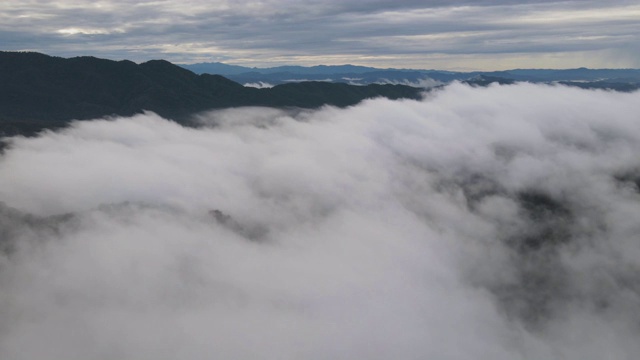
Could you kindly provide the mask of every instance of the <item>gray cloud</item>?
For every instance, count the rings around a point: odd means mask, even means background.
[[[228,109],[198,115],[199,128],[186,128],[148,113],[134,117],[74,123],[70,128],[32,138],[12,138],[0,162],[0,334],[0,353],[11,359],[176,359],[224,358],[295,359],[483,358],[500,359],[574,359],[631,358],[637,353],[640,259],[637,239],[640,208],[640,123],[640,95],[527,84],[478,88],[454,84],[416,101],[371,100],[350,108],[291,112],[259,108]]]
[[[534,1],[530,2],[488,1],[433,2],[413,1],[394,2],[386,1],[313,1],[209,2],[192,0],[188,2],[141,2],[113,1],[93,3],[79,2],[6,2],[2,4],[0,38],[17,40],[5,42],[5,50],[37,50],[64,56],[87,54],[121,59],[127,58],[139,61],[157,57],[179,62],[216,61],[222,60],[246,65],[342,63],[348,62],[399,67],[427,67],[449,61],[448,68],[474,65],[460,55],[490,56],[495,67],[517,60],[524,66],[532,66],[541,59],[553,64],[548,57],[561,58],[561,64],[602,66],[610,60],[611,53],[632,53],[639,36],[636,24],[640,18],[640,9],[634,2],[624,1],[609,2],[605,7],[600,2],[584,1]],[[638,66],[633,56],[626,56],[627,66]],[[525,53],[538,55],[527,62],[521,55]],[[476,66],[487,67],[480,58]],[[584,58],[576,57],[575,52],[580,52]]]

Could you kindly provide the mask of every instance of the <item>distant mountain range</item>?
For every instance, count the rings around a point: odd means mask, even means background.
[[[268,89],[246,87],[219,75],[197,74],[163,60],[153,60],[138,65],[130,61],[114,61],[90,57],[60,58],[32,52],[0,52],[0,135],[31,134],[42,129],[63,126],[73,119],[90,119],[113,115],[129,116],[147,110],[155,112],[164,117],[187,124],[192,114],[212,109],[245,106],[316,108],[326,104],[344,107],[355,104],[367,98],[386,97],[391,99],[406,98],[420,98],[422,89],[400,85],[385,85],[353,86],[342,83],[312,82],[286,84]]]
[[[16,134],[32,134],[43,129],[64,126],[72,120],[92,119],[115,115],[128,116],[148,110],[187,125],[194,114],[213,109],[246,106],[313,108],[328,104],[341,107],[353,105],[365,99],[377,97],[419,99],[425,88],[441,86],[455,80],[481,86],[495,82],[507,84],[519,81],[542,82],[557,82],[574,86],[631,91],[640,89],[640,69],[604,69],[534,70],[520,69],[495,72],[457,72],[430,70],[382,69],[351,65],[302,67],[298,66],[286,66],[267,69],[249,68],[218,63],[186,65],[178,66],[163,60],[154,60],[139,64],[127,60],[115,61],[90,57],[60,58],[32,52],[0,52],[0,136]]]
[[[200,63],[180,66],[199,74],[205,73],[222,75],[232,80],[243,84],[267,86],[293,82],[310,80],[363,85],[375,83],[382,84],[403,84],[421,87],[431,87],[457,80],[475,83],[484,83],[489,79],[506,83],[518,81],[524,81],[540,83],[560,82],[576,86],[598,88],[609,88],[626,91],[637,89],[640,83],[640,69],[590,69],[584,68],[557,70],[551,69],[518,69],[503,71],[481,72],[459,72],[432,70],[394,69],[382,69],[353,65],[304,67],[300,66],[284,66],[269,68],[253,68],[217,63]]]

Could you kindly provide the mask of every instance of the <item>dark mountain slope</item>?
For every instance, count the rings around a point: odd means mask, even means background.
[[[270,89],[257,89],[262,96],[257,100],[257,105],[282,107],[287,106],[295,106],[309,108],[313,108],[321,106],[328,103],[333,105],[342,107],[351,105],[359,102],[364,99],[377,97],[381,94],[386,97],[391,99],[410,98],[416,98],[416,89],[408,86],[386,85],[373,84],[366,86],[354,86],[342,83],[314,82],[302,82],[279,85]]]
[[[112,115],[126,116],[148,110],[178,121],[186,121],[191,114],[210,109],[240,106],[304,107],[309,108],[325,105],[348,106],[368,98],[383,96],[391,98],[420,98],[420,89],[404,86],[371,86],[363,87],[325,83],[304,83],[288,84],[268,89],[246,88],[239,84],[218,75],[199,75],[163,60],[154,60],[138,65],[130,61],[113,61],[91,57],[59,58],[36,53],[0,52],[0,134],[31,133],[42,129],[62,126],[72,119],[89,119]]]

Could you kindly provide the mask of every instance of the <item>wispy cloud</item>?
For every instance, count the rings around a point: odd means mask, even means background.
[[[274,86],[273,84],[268,83],[260,81],[261,82],[251,83],[245,83],[244,85],[245,87],[264,88],[270,88]]]

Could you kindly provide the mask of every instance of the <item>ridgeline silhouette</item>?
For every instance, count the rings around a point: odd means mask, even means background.
[[[312,108],[328,105],[343,107],[353,105],[367,98],[386,97],[392,99],[407,98],[420,99],[421,89],[400,85],[380,85],[354,86],[342,83],[308,82],[284,84],[268,89],[261,89],[245,87],[222,76],[206,74],[199,75],[164,60],[154,60],[139,64],[127,60],[115,61],[90,57],[60,58],[32,52],[0,52],[0,135],[32,134],[46,128],[56,128],[66,125],[69,121],[91,119],[114,115],[129,116],[147,110],[155,112],[164,117],[184,123],[195,113],[212,109],[245,106],[289,107]]]

